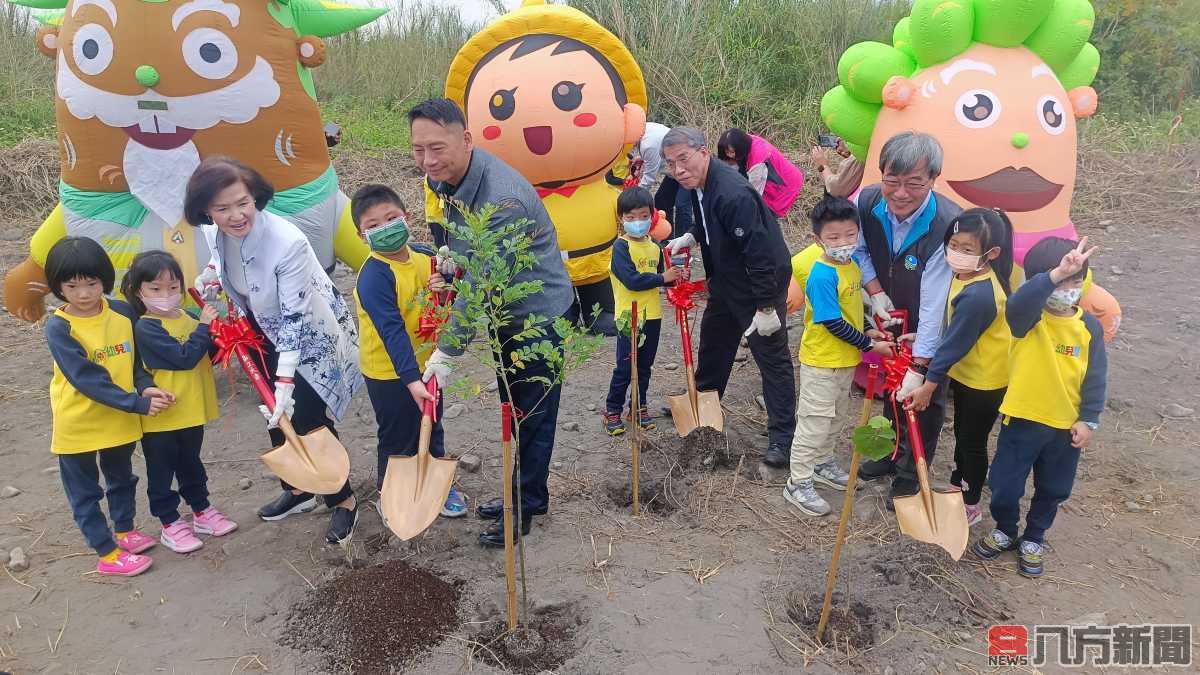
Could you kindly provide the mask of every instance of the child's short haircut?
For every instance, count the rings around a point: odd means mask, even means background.
[[[1039,274],[1051,271],[1059,265],[1063,257],[1078,246],[1078,242],[1058,237],[1047,237],[1036,244],[1027,252],[1024,265],[1026,278],[1029,279]],[[1084,279],[1089,269],[1088,263],[1085,259],[1082,269],[1077,274],[1063,281],[1072,281]]]
[[[390,187],[380,184],[368,184],[356,191],[351,201],[351,213],[352,219],[356,226],[361,229],[360,221],[363,214],[372,208],[380,204],[394,204],[407,214],[407,209],[401,197]]]
[[[858,224],[858,213],[854,204],[847,199],[826,194],[814,207],[810,214],[811,223],[815,234],[820,235],[825,225],[830,222],[837,221],[852,221]]]
[[[94,240],[85,237],[69,236],[57,242],[48,252],[44,269],[50,290],[60,300],[68,302],[61,290],[63,284],[78,278],[92,278],[101,280],[105,296],[112,293],[115,281],[115,270],[105,250]]]
[[[622,216],[639,208],[650,208],[653,215],[654,207],[654,197],[647,189],[639,186],[635,186],[622,191],[617,200],[617,208],[618,216]]]
[[[139,316],[146,313],[146,308],[138,293],[143,283],[154,281],[164,271],[169,272],[180,284],[182,292],[186,290],[187,284],[184,280],[182,270],[178,262],[170,253],[160,250],[153,250],[140,253],[134,258],[122,281],[121,292]]]

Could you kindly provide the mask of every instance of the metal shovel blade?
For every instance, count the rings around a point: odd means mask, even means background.
[[[424,532],[439,516],[453,483],[457,467],[457,459],[435,458],[426,453],[410,457],[389,457],[380,499],[381,510],[389,529],[401,539],[406,541]]]
[[[344,446],[327,428],[321,427],[302,436],[285,432],[286,439],[284,444],[262,455],[261,459],[274,474],[295,488],[310,493],[324,495],[337,493],[345,484],[350,472],[350,459]]]
[[[926,494],[930,502],[926,503],[926,495],[919,494],[894,498],[894,503],[897,520],[901,531],[912,538],[937,545],[946,550],[955,561],[959,560],[966,549],[969,531],[961,492],[939,492],[931,490]]]
[[[697,404],[694,412],[688,393],[668,397],[668,404],[671,410],[673,421],[680,437],[685,437],[699,427],[709,427],[723,433],[723,414],[718,393],[714,391],[697,392]]]
[[[696,414],[693,410],[689,395],[685,394],[668,396],[668,402],[674,424],[680,437],[685,437],[700,425]]]

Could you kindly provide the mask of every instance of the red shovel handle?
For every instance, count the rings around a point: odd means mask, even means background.
[[[425,384],[426,390],[433,398],[424,402],[423,415],[429,417],[433,422],[437,422],[436,407],[440,393],[438,381],[436,375],[428,380]]]
[[[511,404],[506,402],[502,404],[501,410],[502,414],[502,442],[511,442],[512,436],[512,426],[513,416]]]
[[[915,411],[906,409],[907,431],[912,449],[914,462],[918,462],[925,461],[925,454],[921,435]]]

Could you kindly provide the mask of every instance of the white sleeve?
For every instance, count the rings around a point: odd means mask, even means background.
[[[768,177],[769,170],[766,163],[762,162],[751,167],[748,171],[747,178],[753,188],[761,195],[763,194]]]

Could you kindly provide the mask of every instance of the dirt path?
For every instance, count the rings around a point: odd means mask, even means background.
[[[628,444],[601,436],[597,412],[613,361],[611,346],[566,385],[551,481],[553,515],[539,519],[527,543],[530,603],[534,614],[551,622],[562,673],[790,672],[806,666],[815,672],[981,672],[986,669],[986,626],[995,623],[1200,623],[1200,531],[1193,515],[1200,504],[1196,407],[1200,386],[1200,344],[1190,335],[1200,313],[1186,297],[1200,256],[1200,237],[1193,228],[1131,219],[1088,232],[1104,247],[1096,274],[1126,308],[1122,333],[1110,347],[1110,401],[1096,445],[1085,452],[1076,489],[1050,534],[1046,577],[1034,582],[1015,575],[1015,563],[952,562],[899,536],[877,486],[859,491],[853,532],[843,565],[840,607],[854,607],[837,646],[818,650],[809,641],[812,598],[821,592],[836,521],[806,519],[783,502],[780,475],[759,471],[764,415],[752,400],[760,386],[753,360],[738,364],[726,402],[732,465],[709,471],[696,462],[665,481],[660,509],[636,521],[614,503],[608,485],[629,473]],[[474,543],[482,524],[476,518],[439,522],[412,545],[391,541],[372,508],[365,507],[351,552],[322,544],[328,517],[322,512],[268,525],[252,515],[278,488],[257,459],[266,439],[246,386],[219,379],[224,418],[210,426],[205,450],[214,502],[242,527],[187,557],[156,548],[154,570],[133,580],[100,579],[69,513],[48,447],[50,362],[39,331],[7,316],[0,318],[0,486],[17,486],[21,494],[0,500],[0,550],[24,549],[30,570],[0,575],[0,672],[337,672],[349,667],[302,637],[319,628],[304,611],[319,588],[363,566],[397,560],[461,581],[457,624],[407,665],[415,672],[502,671],[488,632],[503,599],[502,557]],[[470,498],[495,496],[499,481],[497,396],[487,392],[447,425],[450,452],[476,452],[486,459],[480,473],[459,475]],[[363,394],[339,429],[351,454],[359,497],[372,497],[374,462],[373,415]],[[667,325],[649,401],[655,410],[682,387],[682,371],[663,367],[677,358],[677,330]],[[645,452],[647,474],[663,473],[682,450],[668,420],[661,420]],[[24,240],[5,240],[0,265],[5,270],[24,256]],[[949,438],[943,436],[933,475],[948,476]],[[142,493],[139,497],[139,525],[157,536]],[[1172,402],[1190,410],[1182,419],[1164,419],[1159,412]],[[397,613],[420,606],[392,597]],[[363,600],[362,612],[382,604]]]

